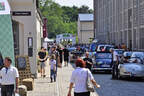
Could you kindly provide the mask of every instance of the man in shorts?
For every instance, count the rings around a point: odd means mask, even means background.
[[[44,47],[41,47],[41,49],[38,53],[38,57],[40,64],[40,66],[41,70],[40,68],[41,77],[45,77],[46,76],[45,73],[45,65],[46,67],[45,62],[47,59],[46,51],[45,51]]]

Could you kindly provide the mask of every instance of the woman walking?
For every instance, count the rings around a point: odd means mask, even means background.
[[[98,89],[100,86],[101,85],[98,85],[94,79],[93,75],[92,74],[89,70],[85,68],[86,64],[85,63],[82,59],[77,59],[76,63],[76,67],[77,67],[72,73],[70,84],[69,89],[68,95],[66,96],[71,96],[71,91],[73,87],[73,86],[75,83],[74,96],[90,96],[90,93],[87,89],[87,79],[88,77],[86,76],[89,76],[90,80],[94,86],[95,85]]]

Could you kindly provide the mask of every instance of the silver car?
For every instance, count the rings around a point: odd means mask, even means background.
[[[119,78],[124,77],[144,77],[144,65],[143,61],[139,58],[131,58],[127,63],[119,64],[119,68],[118,66],[119,72],[118,76]]]

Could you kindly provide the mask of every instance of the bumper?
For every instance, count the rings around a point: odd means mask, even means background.
[[[92,71],[111,71],[113,69],[111,68],[92,68]]]
[[[142,74],[123,74],[125,73],[119,75],[122,77],[144,77],[144,75]]]

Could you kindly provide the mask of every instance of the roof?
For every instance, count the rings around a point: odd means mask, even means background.
[[[79,14],[78,16],[81,22],[82,21],[94,21],[94,17],[93,14]]]

